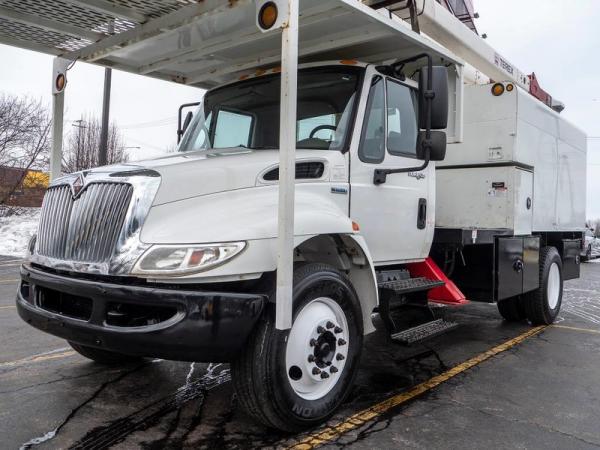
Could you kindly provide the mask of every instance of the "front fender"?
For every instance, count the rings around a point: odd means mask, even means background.
[[[259,277],[262,273],[276,270],[276,259],[278,186],[261,186],[192,198],[152,207],[143,227],[141,237],[142,242],[150,244],[192,244],[243,241],[247,241],[247,247],[242,253],[226,263],[213,269],[184,277],[170,277],[169,280],[178,280],[184,282],[208,282],[218,279],[239,280]],[[352,223],[347,213],[348,203],[347,195],[331,193],[331,183],[303,183],[296,186],[295,205],[295,246],[317,235],[330,234],[353,234]],[[339,190],[340,185],[334,185]]]

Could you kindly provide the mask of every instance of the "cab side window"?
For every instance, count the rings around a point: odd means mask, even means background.
[[[387,84],[387,147],[390,154],[402,156],[416,157],[416,146],[418,131],[417,125],[416,102],[417,101],[415,91],[406,86],[388,79]]]
[[[382,162],[385,156],[385,97],[384,82],[382,77],[376,76],[372,80],[366,107],[365,116],[361,136],[358,153],[360,160],[366,163],[378,163]]]

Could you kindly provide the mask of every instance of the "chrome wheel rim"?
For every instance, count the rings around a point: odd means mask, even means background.
[[[289,334],[286,347],[286,367],[288,379],[292,388],[297,395],[307,400],[317,400],[327,395],[340,379],[345,367],[350,343],[349,339],[347,319],[344,312],[338,303],[329,297],[320,297],[311,301],[303,307],[296,317]]]

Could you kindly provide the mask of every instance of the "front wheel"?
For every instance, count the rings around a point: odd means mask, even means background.
[[[270,308],[255,329],[243,353],[232,365],[233,382],[241,404],[250,415],[267,426],[284,431],[295,432],[316,425],[331,416],[350,391],[358,366],[362,345],[363,330],[361,309],[356,293],[346,276],[330,266],[311,262],[296,269],[294,275],[294,311],[292,329],[283,331],[275,329],[274,308]]]

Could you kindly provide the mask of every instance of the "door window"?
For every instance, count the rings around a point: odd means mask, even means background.
[[[361,161],[368,163],[379,163],[383,161],[385,154],[385,95],[383,77],[377,76],[372,79],[371,86],[368,97],[358,154]]]
[[[248,147],[250,142],[253,119],[251,115],[223,110],[219,110],[217,117],[217,121],[215,125],[214,140],[213,148],[229,148],[241,146]]]
[[[417,123],[416,95],[413,90],[406,86],[388,79],[387,86],[387,147],[390,154],[416,157],[416,145],[418,132]]]

